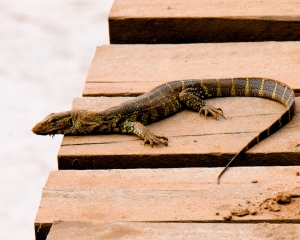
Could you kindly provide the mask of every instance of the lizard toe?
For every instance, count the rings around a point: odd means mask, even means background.
[[[214,107],[210,105],[206,105],[202,107],[201,107],[199,111],[200,117],[203,112],[205,117],[207,120],[207,115],[209,114],[213,116],[217,121],[218,117],[219,116],[220,116],[224,118],[225,119],[226,119],[221,108],[214,108]]]
[[[146,138],[144,140],[144,145],[148,144],[153,148],[154,141],[152,139]]]
[[[168,138],[163,136],[157,136],[153,135],[153,136],[145,138],[144,141],[144,145],[147,144],[149,144],[152,148],[155,143],[155,145],[159,145],[162,144],[168,146]]]

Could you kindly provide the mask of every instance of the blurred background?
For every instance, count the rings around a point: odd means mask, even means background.
[[[1,106],[0,121],[1,140],[0,149],[0,239],[34,239],[34,220],[39,204],[42,191],[50,171],[57,170],[57,155],[62,137],[58,135],[54,137],[34,135],[31,131],[32,127],[50,113],[62,111],[70,109],[74,97],[80,97],[82,92],[87,72],[95,51],[96,46],[109,43],[108,34],[108,14],[114,0],[53,0],[49,1],[41,0],[0,0],[0,73],[1,87],[0,102]]]

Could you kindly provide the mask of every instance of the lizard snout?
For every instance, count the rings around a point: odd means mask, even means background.
[[[71,111],[67,111],[65,112],[53,113],[49,114],[46,118],[39,122],[32,128],[32,132],[38,135],[49,135],[62,134],[68,132],[72,126],[73,124],[72,120]]]
[[[43,130],[41,122],[38,122],[31,130],[32,132],[38,135],[45,135],[47,134],[43,133],[42,128]]]

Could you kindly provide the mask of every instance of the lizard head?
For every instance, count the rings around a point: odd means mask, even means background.
[[[66,134],[71,134],[74,130],[74,124],[72,111],[68,111],[64,112],[54,113],[49,114],[46,118],[39,122],[32,128],[32,132],[39,135],[45,135]]]

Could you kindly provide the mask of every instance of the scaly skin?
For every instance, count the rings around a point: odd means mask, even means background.
[[[109,108],[105,111],[97,112],[78,110],[72,110],[64,112],[50,114],[43,120],[35,125],[32,130],[35,134],[44,135],[53,135],[57,134],[72,135],[97,134],[106,133],[129,133],[134,134],[143,139],[145,144],[149,143],[151,147],[155,144],[161,144],[168,145],[168,138],[163,136],[158,136],[149,131],[144,125],[166,118],[186,108],[200,113],[204,113],[205,117],[210,113],[216,120],[219,115],[225,118],[221,109],[207,105],[203,99],[215,97],[240,96],[258,97],[267,98],[281,103],[286,106],[286,110],[280,118],[250,141],[243,149],[234,156],[218,177],[218,181],[233,160],[240,156],[250,148],[279,129],[290,121],[294,114],[295,108],[295,100],[293,90],[286,85],[275,80],[259,78],[230,78],[226,79],[206,79],[202,80],[198,79],[173,81],[159,86],[151,91],[131,100],[125,102],[115,107]]]

